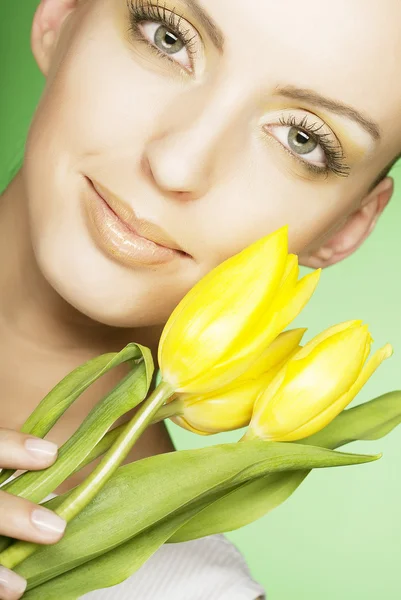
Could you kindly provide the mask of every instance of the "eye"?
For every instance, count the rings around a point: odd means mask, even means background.
[[[195,73],[195,66],[197,71],[202,62],[203,50],[202,38],[195,27],[181,15],[174,10],[166,7],[165,3],[160,0],[127,0],[130,16],[130,30],[136,41],[144,43],[148,48],[160,58],[166,59],[190,73]]]
[[[179,35],[164,25],[156,22],[149,21],[138,24],[138,28],[145,39],[161,53],[177,62],[187,70],[192,70],[192,62],[190,53],[187,47],[189,40],[185,40]]]
[[[294,112],[270,113],[270,123],[265,122],[262,126],[265,132],[276,141],[295,159],[314,174],[326,174],[330,172],[339,177],[347,177],[350,172],[350,166],[347,162],[342,146],[338,138],[329,126],[317,116],[300,109],[295,109]]]
[[[318,135],[308,131],[298,126],[282,124],[274,124],[264,126],[270,134],[286,148],[294,154],[300,156],[303,160],[316,166],[324,168],[327,164],[326,154]]]

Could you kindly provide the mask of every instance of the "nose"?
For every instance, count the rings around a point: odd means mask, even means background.
[[[239,88],[226,87],[212,92],[209,88],[193,90],[185,93],[163,114],[160,127],[147,143],[143,156],[143,166],[148,177],[163,194],[183,201],[200,199],[217,180],[224,177],[233,166],[244,144],[247,128],[247,122],[244,96]]]

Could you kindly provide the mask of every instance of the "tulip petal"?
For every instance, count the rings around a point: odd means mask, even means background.
[[[196,430],[208,433],[214,433],[233,430],[247,426],[251,419],[255,399],[265,384],[262,378],[258,380],[251,380],[243,384],[224,391],[201,398],[197,401],[193,401],[188,404],[184,402],[184,419]]]
[[[194,428],[188,423],[184,417],[180,416],[175,416],[177,417],[172,417],[170,420],[180,427],[198,435],[204,435],[202,436],[210,435],[210,433],[204,431],[198,430]]]
[[[277,440],[308,423],[334,403],[337,399],[350,390],[360,375],[366,356],[366,346],[370,347],[370,335],[366,326],[344,329],[325,339],[304,357],[304,349],[300,350],[283,368],[278,375],[279,383],[275,380],[272,384],[273,388],[269,389],[256,400],[251,426],[257,435]]]
[[[279,315],[286,311],[287,305],[293,301],[298,283],[297,278],[299,270],[298,265],[298,259],[296,255],[289,255],[287,258],[281,281],[271,303],[264,312],[261,318],[255,323],[255,327],[247,332],[247,335],[243,337],[244,354],[249,351],[248,348],[253,346],[262,348],[260,340],[263,339],[263,347],[265,348],[272,343],[277,336],[295,317],[290,318],[285,325],[280,326],[277,321]],[[311,293],[307,299],[310,299]]]
[[[295,318],[308,302],[316,287],[320,276],[320,271],[318,270],[309,274],[298,282],[293,297],[282,298],[283,306],[274,303],[276,313],[272,314],[269,307],[263,320],[261,318],[258,324],[247,334],[247,339],[242,342],[242,348],[235,354],[230,355],[225,362],[223,359],[206,374],[202,380],[197,381],[197,389],[207,391],[212,388],[211,382],[216,382],[214,387],[223,386],[228,382],[227,375],[233,372],[237,378],[252,364],[252,357],[260,357],[261,349],[272,343],[279,333]],[[284,306],[284,302],[288,302],[288,306]]]
[[[289,254],[287,257],[286,264],[282,278],[280,284],[278,291],[278,295],[287,290],[293,289],[297,283],[299,272],[298,256],[294,254]]]
[[[299,345],[307,328],[299,328],[297,329],[289,330],[282,333],[272,342],[254,363],[250,367],[245,373],[235,380],[236,385],[240,382],[261,377],[265,373],[274,367],[286,360],[296,351],[300,349]]]
[[[202,375],[206,376],[209,389],[215,385],[210,380],[210,370],[222,356],[228,353],[235,353],[237,347],[241,346],[243,333],[259,320],[273,297],[281,281],[287,258],[287,229],[283,228],[258,242],[223,263],[196,284],[174,311],[163,332],[159,347],[159,361],[164,380],[170,382],[177,390],[181,390]],[[247,365],[243,365],[242,372],[246,369]],[[226,381],[232,379],[230,373]],[[197,386],[199,392],[202,386]]]
[[[283,361],[272,366],[264,375],[240,382],[236,380],[232,383],[211,393],[205,395],[191,394],[178,394],[182,408],[182,414],[172,419],[175,423],[195,433],[202,434],[208,434],[234,430],[249,425],[252,416],[254,403],[260,392],[268,387],[282,367]],[[293,330],[297,333],[296,337],[291,331],[292,341],[299,340],[303,330]]]
[[[297,282],[295,287],[285,286],[281,287],[281,293],[277,294],[271,306],[263,319],[259,323],[256,329],[251,333],[254,346],[256,347],[261,345],[260,338],[264,339],[264,346],[270,344],[277,336],[282,331],[294,320],[303,309],[313,294],[319,281],[321,270],[319,269],[307,275]]]
[[[290,290],[286,289],[286,294],[280,296],[275,299],[274,303],[264,321],[259,324],[258,330],[253,332],[255,346],[260,345],[260,338],[264,339],[266,345],[272,342],[282,330],[286,328],[298,315],[302,310],[310,299],[316,288],[320,277],[320,270],[316,270],[299,280],[294,288]]]
[[[172,313],[162,333],[159,346],[162,346],[171,328],[186,309],[190,306],[193,317],[196,313],[194,301],[199,301],[199,297],[206,302],[206,307],[201,303],[199,312],[204,312],[211,300],[221,300],[221,291],[230,292],[233,282],[236,288],[244,284],[244,279],[248,279],[254,284],[255,271],[260,275],[259,270],[262,266],[262,271],[267,276],[263,278],[264,283],[269,274],[265,272],[269,260],[273,262],[274,271],[270,271],[271,279],[275,279],[277,270],[279,276],[278,287],[285,266],[287,243],[287,229],[283,228],[258,241],[220,264],[208,273],[196,284],[192,287]],[[276,263],[281,263],[278,268]],[[243,267],[252,267],[247,269]]]
[[[328,328],[316,336],[311,340],[303,346],[302,352],[297,355],[298,358],[303,358],[307,356],[315,347],[328,338],[335,334],[345,330],[361,326],[362,324],[362,320],[349,320],[333,326]]]
[[[392,348],[389,343],[376,352],[366,364],[363,368],[358,378],[348,392],[344,394],[324,411],[313,419],[301,427],[282,437],[280,439],[274,438],[274,441],[296,441],[314,434],[321,430],[327,425],[349,405],[372,375],[384,360],[388,358],[392,355]]]
[[[275,331],[279,332],[289,325],[302,310],[310,299],[314,292],[320,278],[321,270],[319,269],[305,276],[297,282],[295,289],[285,290],[287,292],[281,297],[276,297],[275,304],[272,308],[272,312],[275,311],[275,318],[271,320],[271,328]]]

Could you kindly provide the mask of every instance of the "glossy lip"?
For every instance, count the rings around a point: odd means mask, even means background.
[[[153,266],[168,263],[179,258],[186,258],[190,257],[181,248],[168,234],[155,224],[137,217],[131,207],[100,184],[86,177],[89,190],[86,200],[86,208],[91,232],[100,248],[117,261],[128,266],[148,265]]]

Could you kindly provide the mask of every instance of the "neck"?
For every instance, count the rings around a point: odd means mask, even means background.
[[[41,272],[36,261],[30,233],[28,209],[22,172],[20,172],[0,198],[0,254],[2,258],[0,272],[0,379],[2,385],[2,396],[0,400],[0,421],[5,427],[19,428],[42,398],[60,379],[77,366],[99,354],[119,350],[128,343],[134,341],[149,347],[155,358],[161,327],[133,329],[113,328],[93,321],[73,308],[50,286]],[[48,437],[59,443],[63,442],[79,424],[103,391],[102,386],[98,386],[94,394],[86,393],[86,401],[82,403],[78,400],[67,421],[63,417]],[[150,428],[142,438],[138,452],[130,454],[132,459],[174,449],[163,423]],[[122,374],[121,370],[105,378],[104,388],[114,384]],[[19,370],[12,365],[23,365]],[[9,405],[13,406],[13,412],[11,416]]]

